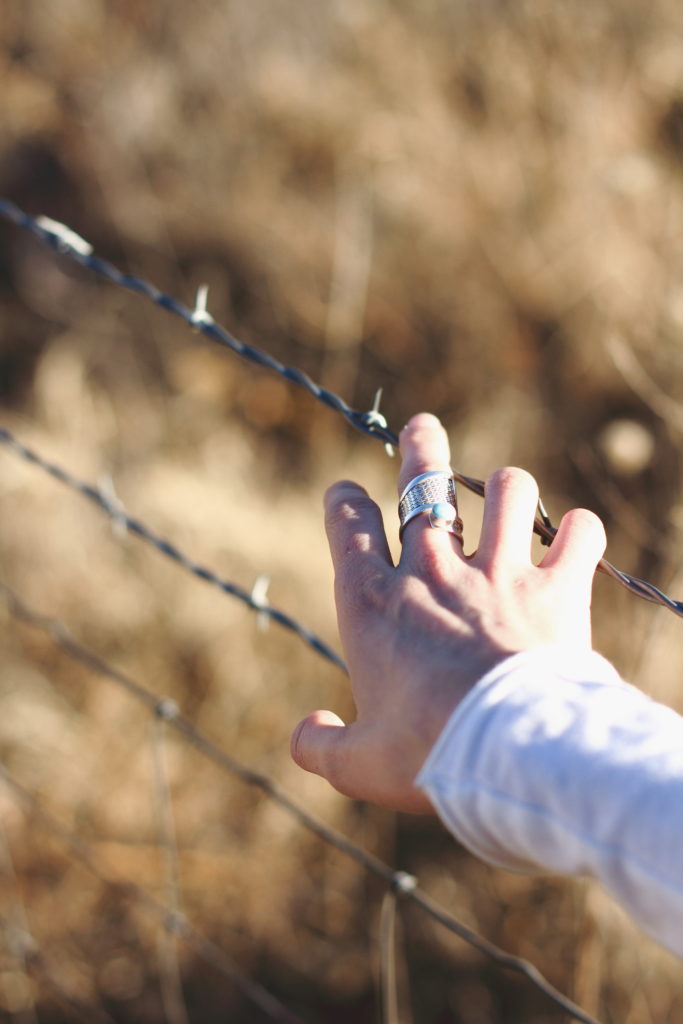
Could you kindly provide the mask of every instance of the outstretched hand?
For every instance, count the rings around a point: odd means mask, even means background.
[[[330,710],[318,710],[299,723],[292,737],[292,757],[303,768],[321,775],[345,795],[412,812],[432,811],[428,798],[413,784],[416,775],[453,710],[488,670],[512,653],[549,645],[590,649],[590,602],[593,574],[606,545],[602,523],[593,513],[578,508],[566,514],[545,557],[537,567],[531,560],[531,541],[539,491],[533,477],[521,469],[500,469],[486,480],[483,523],[477,552],[466,557],[459,541],[446,531],[430,528],[428,515],[419,515],[405,526],[400,564],[393,566],[379,509],[360,485],[342,480],[326,493],[326,526],[335,572],[335,594],[340,633],[350,673],[357,718],[347,725]],[[402,460],[398,492],[419,473],[450,470],[448,438],[436,417],[421,413],[410,421],[399,437]]]

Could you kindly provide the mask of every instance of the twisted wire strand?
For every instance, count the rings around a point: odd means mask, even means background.
[[[632,593],[645,600],[667,608],[679,617],[683,617],[683,601],[674,600],[654,585],[617,569],[612,563],[602,557],[597,566],[597,570],[602,573],[611,577]],[[550,521],[540,500],[539,501],[540,515],[535,518],[534,531],[541,539],[542,543],[549,546],[554,538],[557,531]],[[485,489],[484,481],[464,475],[455,470],[451,470],[452,474],[456,481],[462,484],[475,494],[484,497]]]
[[[12,615],[48,635],[57,646],[73,659],[85,665],[97,674],[117,684],[155,714],[159,715],[191,745],[225,772],[260,790],[308,830],[380,878],[402,899],[412,902],[434,920],[502,967],[523,975],[559,1007],[582,1024],[600,1024],[595,1018],[589,1015],[555,988],[534,965],[525,959],[510,954],[469,928],[420,888],[415,876],[394,869],[307,810],[285,792],[273,779],[246,766],[225,752],[206,736],[167,699],[159,698],[144,686],[102,660],[98,655],[78,643],[62,622],[36,611],[8,586],[0,581],[0,593]],[[3,775],[17,791],[22,789],[0,768]],[[165,916],[169,916],[165,908],[159,907]],[[145,900],[154,902],[145,892]]]
[[[341,414],[353,426],[364,433],[376,436],[387,442],[395,443],[396,439],[390,431],[376,423],[364,413],[350,407],[343,399],[316,383],[303,371],[283,364],[267,353],[237,339],[225,328],[220,325],[204,310],[192,310],[176,299],[162,292],[152,284],[137,276],[123,273],[110,263],[95,255],[89,245],[74,232],[49,218],[35,219],[24,212],[10,200],[0,197],[0,216],[33,234],[52,249],[69,257],[114,284],[142,295],[169,312],[179,317],[211,340],[228,348],[246,360],[275,372],[287,380],[307,390],[314,398]]]
[[[304,388],[317,400],[340,414],[356,429],[380,440],[391,449],[398,445],[398,435],[388,427],[385,417],[375,409],[364,412],[353,409],[339,396],[319,385],[301,370],[284,365],[266,352],[238,340],[205,311],[205,293],[193,310],[136,275],[126,274],[93,253],[92,247],[68,227],[47,218],[33,218],[7,198],[0,197],[0,217],[31,233],[56,252],[64,255],[116,285],[145,296],[157,305],[180,318],[209,339],[228,348],[241,357],[278,374],[288,381]],[[601,572],[611,577],[636,596],[667,608],[679,617],[683,617],[683,602],[672,599],[655,586],[619,570],[603,558],[598,567]],[[474,493],[484,496],[484,484],[481,480],[453,471],[455,479]],[[555,532],[547,516],[543,512],[534,529],[545,543],[550,543]],[[289,623],[280,622],[288,628],[294,628]]]
[[[111,500],[102,490],[76,477],[55,463],[45,458],[21,442],[7,429],[0,427],[0,442],[25,461],[38,467],[55,479],[85,497],[105,511],[116,523],[155,547],[161,554],[174,561],[193,575],[246,604],[254,612],[266,616],[295,634],[320,655],[345,672],[347,671],[344,661],[329,645],[288,614],[265,603],[240,586],[221,577],[212,570],[197,563],[172,543],[158,534],[139,519],[129,516],[119,504],[113,509]]]

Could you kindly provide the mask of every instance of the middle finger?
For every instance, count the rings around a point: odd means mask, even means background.
[[[538,499],[538,487],[534,478],[527,471],[514,467],[506,467],[493,473],[486,481],[483,520],[479,546],[473,561],[482,566],[498,563],[528,565],[531,560],[531,544]]]

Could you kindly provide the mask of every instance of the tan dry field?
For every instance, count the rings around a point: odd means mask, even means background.
[[[127,0],[4,0],[0,23],[0,192],[27,209],[65,222],[94,244],[98,253],[190,304],[200,283],[209,283],[209,311],[241,338],[302,369],[361,410],[384,387],[383,411],[395,429],[422,407],[439,413],[450,431],[455,467],[478,478],[509,462],[536,473],[551,515],[585,504],[606,518],[611,561],[683,597],[681,443],[683,428],[683,12],[676,0],[597,0],[592,5],[454,0],[353,0],[143,4]],[[110,477],[124,506],[197,559],[248,589],[266,571],[271,601],[336,645],[331,576],[319,507],[324,486],[343,475],[362,481],[381,504],[393,531],[395,462],[307,394],[215,347],[142,299],[98,281],[4,224],[0,240],[0,389],[5,427],[89,482]],[[537,964],[555,984],[605,1023],[638,1024],[683,1020],[681,964],[637,931],[607,896],[589,882],[520,878],[479,865],[433,822],[352,804],[289,763],[287,742],[294,723],[316,706],[351,712],[344,676],[275,624],[263,633],[248,609],[179,569],[43,473],[0,450],[2,578],[40,610],[65,622],[80,641],[158,694],[170,696],[215,741],[387,861],[418,876],[426,889],[485,936]],[[170,737],[165,745],[178,845],[183,910],[194,924],[307,1022],[376,1021],[380,883],[305,831],[259,793],[222,775],[185,744]],[[104,873],[166,896],[150,715],[122,692],[72,661],[3,609],[0,739],[3,763],[60,823],[86,843]],[[3,856],[0,1018],[9,1021],[183,1021],[161,998],[170,952],[154,919],[80,867],[67,848],[3,787],[0,814],[16,877]],[[407,906],[401,912],[399,1024],[546,1024],[567,1019],[524,980],[507,974]],[[683,624],[601,578],[596,582],[596,643],[634,683],[682,709]],[[189,1020],[198,1024],[268,1019],[182,942],[177,951]],[[27,975],[15,939],[21,912],[43,957]],[[463,496],[468,544],[475,544],[479,499]]]

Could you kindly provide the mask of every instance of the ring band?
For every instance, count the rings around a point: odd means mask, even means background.
[[[401,538],[406,525],[415,517],[425,512],[430,513],[430,525],[434,528],[441,529],[452,534],[462,541],[463,524],[458,515],[457,497],[454,478],[450,473],[435,471],[420,474],[409,481],[400,496],[398,509],[399,517],[399,538]]]

